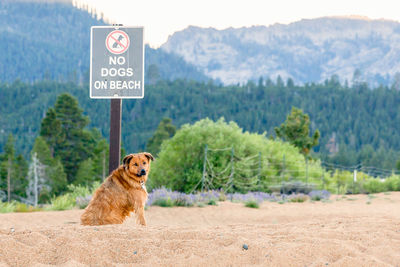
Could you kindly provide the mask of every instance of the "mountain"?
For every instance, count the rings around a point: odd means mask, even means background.
[[[17,79],[30,82],[46,79],[62,81],[71,81],[81,83],[88,79],[90,48],[90,26],[107,25],[107,21],[102,14],[96,14],[94,10],[87,7],[78,8],[73,5],[72,1],[62,0],[52,1],[48,0],[22,1],[1,0],[0,5],[0,81],[12,82]],[[210,79],[192,65],[186,62],[179,56],[146,46],[145,67],[148,68],[152,65],[153,80],[182,78],[206,81]]]
[[[164,51],[182,56],[188,62],[203,70],[205,74],[213,78],[218,78],[226,84],[241,83],[267,76],[275,80],[279,74],[285,80],[290,77],[297,83],[317,82],[322,81],[334,75],[338,75],[342,81],[354,82],[367,82],[373,86],[390,83],[400,71],[400,61],[396,60],[400,57],[400,23],[386,20],[372,20],[360,17],[325,17],[316,19],[306,19],[286,25],[280,24],[275,24],[271,26],[257,26],[245,28],[218,30],[210,28],[189,27],[172,35],[162,47]]]

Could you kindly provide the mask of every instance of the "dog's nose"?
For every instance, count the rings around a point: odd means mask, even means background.
[[[146,173],[145,169],[142,169],[140,173],[140,175],[146,175]]]

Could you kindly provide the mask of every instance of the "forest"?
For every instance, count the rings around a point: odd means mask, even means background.
[[[234,121],[246,131],[261,133],[266,132],[268,136],[275,137],[274,128],[281,125],[293,106],[299,108],[310,116],[312,131],[318,129],[320,133],[319,145],[314,147],[313,156],[341,165],[355,165],[361,162],[380,168],[395,169],[400,145],[398,135],[400,124],[400,92],[394,87],[380,87],[371,89],[365,83],[357,84],[351,87],[338,83],[337,78],[333,77],[320,84],[306,84],[298,87],[290,79],[285,82],[278,78],[275,82],[268,79],[260,79],[257,83],[249,82],[243,85],[225,86],[211,82],[199,82],[183,80],[168,81],[160,80],[150,85],[146,85],[144,100],[123,100],[122,121],[122,140],[124,148],[128,151],[136,151],[145,149],[147,140],[152,136],[157,126],[164,117],[171,118],[173,123],[177,128],[186,123],[192,123],[204,118],[215,120],[224,117],[226,121]],[[31,84],[18,81],[11,83],[0,83],[1,114],[0,121],[0,151],[4,151],[5,144],[10,133],[14,134],[16,150],[27,158],[40,129],[40,124],[49,107],[53,106],[58,95],[65,92],[76,97],[85,115],[89,117],[88,128],[97,128],[104,138],[108,139],[109,123],[109,101],[89,99],[87,86],[82,86],[72,83],[62,83],[47,80]]]

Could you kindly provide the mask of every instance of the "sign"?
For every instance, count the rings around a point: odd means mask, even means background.
[[[143,27],[102,26],[93,26],[91,29],[91,54],[90,77],[90,98],[103,98],[110,99],[115,98],[119,99],[126,98],[144,98],[144,54]]]
[[[126,32],[119,30],[115,30],[108,34],[108,35],[106,39],[106,46],[109,51],[114,54],[121,54],[125,52],[129,47],[130,43],[130,41],[129,37]]]

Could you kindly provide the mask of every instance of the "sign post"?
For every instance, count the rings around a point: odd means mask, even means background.
[[[110,112],[110,136],[109,159],[109,174],[120,165],[121,114],[122,106],[122,99],[144,98],[144,52],[143,27],[128,27],[116,26],[95,26],[91,27],[90,82],[90,98],[99,99],[111,99]]]

